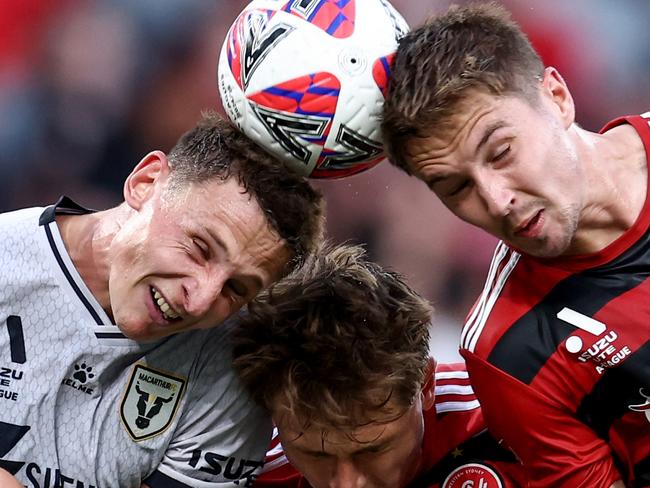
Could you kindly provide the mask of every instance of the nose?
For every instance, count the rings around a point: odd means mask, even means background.
[[[485,178],[478,185],[480,195],[490,216],[495,217],[502,217],[507,215],[511,210],[514,203],[514,193],[508,186],[506,181],[502,178],[497,176],[492,176],[489,178]]]
[[[342,460],[338,459],[336,465],[334,475],[330,483],[330,488],[361,488],[365,487],[367,482],[365,477],[363,474],[355,465],[351,460]]]
[[[195,317],[200,317],[205,315],[215,308],[218,301],[222,294],[222,291],[228,278],[227,272],[223,270],[207,273],[203,273],[199,276],[187,280],[184,285],[185,301],[185,309],[188,314]]]

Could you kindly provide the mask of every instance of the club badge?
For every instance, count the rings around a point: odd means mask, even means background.
[[[136,441],[140,441],[157,435],[164,431],[171,423],[175,415],[185,387],[186,380],[166,373],[154,370],[140,364],[135,364],[129,382],[120,407],[120,414],[122,422],[132,439]]]

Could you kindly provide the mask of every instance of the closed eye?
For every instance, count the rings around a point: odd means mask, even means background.
[[[448,196],[456,196],[460,194],[467,188],[470,186],[470,180],[464,180],[457,185],[448,193]]]
[[[494,157],[492,159],[493,162],[498,162],[502,160],[510,153],[511,147],[512,146],[508,145],[505,148]]]
[[[198,238],[194,238],[193,237],[192,242],[195,247],[199,252],[202,258],[206,260],[209,260],[211,256],[210,247],[202,239]]]
[[[226,280],[226,286],[231,290],[233,294],[241,298],[247,297],[248,291],[247,286],[239,281],[232,279]]]

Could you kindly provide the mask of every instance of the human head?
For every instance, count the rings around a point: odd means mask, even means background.
[[[182,136],[168,155],[158,151],[150,152],[133,170],[124,184],[124,219],[110,244],[109,257],[109,302],[115,321],[127,336],[139,340],[153,339],[192,328],[204,328],[217,325],[253,298],[259,291],[284,275],[312,251],[322,234],[323,222],[322,197],[304,178],[287,171],[281,163],[258,147],[220,116],[212,113],[204,116],[197,126]]]
[[[539,83],[544,73],[544,65],[524,33],[503,8],[491,2],[464,7],[452,6],[446,14],[431,18],[423,25],[407,34],[401,40],[393,62],[388,95],[384,107],[382,127],[387,150],[393,163],[408,173],[412,173],[407,154],[409,141],[414,138],[430,136],[432,132],[453,133],[457,123],[455,116],[472,98],[477,92],[495,96],[514,95],[533,102],[537,100]]]
[[[323,205],[321,195],[303,178],[292,173],[274,157],[262,150],[228,121],[214,112],[206,112],[197,126],[183,135],[169,153],[171,189],[177,189],[189,183],[198,183],[214,179],[223,181],[232,178],[258,203],[271,227],[286,243],[292,254],[292,264],[299,263],[314,249],[323,232]]]
[[[368,261],[362,249],[355,246],[342,245],[334,248],[326,248],[309,259],[303,267],[273,287],[249,307],[249,312],[236,331],[234,341],[234,364],[244,384],[256,400],[271,411],[286,455],[314,488],[343,486],[396,487],[404,486],[416,475],[423,436],[423,410],[433,406],[433,390],[422,386],[433,375],[428,353],[428,331],[431,315],[430,306],[396,274]]]
[[[401,42],[395,57],[390,88],[385,107],[383,130],[391,160],[401,168],[422,180],[455,215],[503,240],[520,251],[540,257],[550,257],[583,252],[581,240],[576,238],[589,195],[574,121],[575,110],[570,92],[557,70],[544,67],[524,34],[503,9],[491,3],[452,9],[408,34]]]

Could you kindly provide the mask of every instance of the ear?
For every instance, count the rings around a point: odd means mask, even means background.
[[[544,71],[544,75],[542,81],[542,90],[543,94],[552,104],[561,121],[564,128],[567,129],[575,122],[575,106],[572,96],[566,83],[558,71],[552,67],[547,67]]]
[[[424,412],[434,407],[435,401],[435,375],[436,363],[433,358],[429,358],[429,361],[426,369],[425,378],[421,393],[422,399],[422,408]]]
[[[161,151],[152,151],[145,156],[135,167],[127,178],[124,185],[123,192],[125,202],[133,209],[139,210],[146,201],[155,193],[155,189],[161,186],[162,183],[167,180],[170,169],[169,162],[166,155]]]

